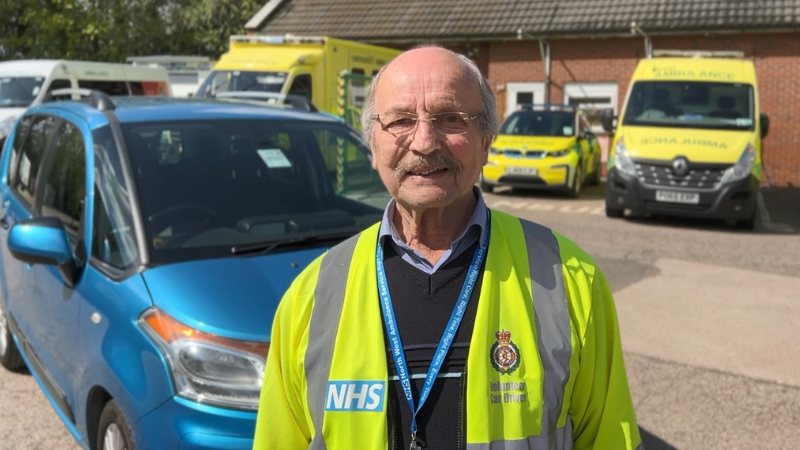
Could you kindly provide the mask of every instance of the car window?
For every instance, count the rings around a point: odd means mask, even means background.
[[[32,123],[34,119],[34,116],[24,116],[19,121],[17,127],[14,141],[11,150],[8,172],[8,182],[9,186],[15,186],[17,181],[17,176],[18,172],[17,168],[17,164],[19,160],[18,156],[25,142]]]
[[[756,105],[753,86],[748,84],[687,81],[640,81],[635,83],[630,93],[623,122],[626,125],[652,126],[686,128],[750,130],[755,126],[755,117]]]
[[[296,76],[293,81],[291,85],[288,93],[298,95],[304,96],[310,100],[312,97],[312,79],[310,74],[302,74]]]
[[[130,87],[130,91],[131,95],[137,96],[141,96],[145,95],[145,92],[143,87],[143,83],[139,81],[130,81],[129,80],[128,85]]]
[[[78,243],[80,226],[86,194],[85,186],[86,180],[85,141],[79,128],[70,122],[64,122],[63,126],[58,130],[53,147],[53,157],[43,190],[41,209],[41,216],[58,217],[62,222],[73,247]]]
[[[350,236],[379,220],[388,198],[382,185],[360,186],[355,177],[370,177],[366,146],[357,133],[341,123],[288,120],[242,120],[238,119],[122,124],[134,174],[151,260],[154,264],[209,257],[229,257],[236,246],[331,234]],[[336,189],[335,177],[338,162],[347,163],[343,189]],[[340,149],[342,159],[336,161]]]
[[[545,136],[560,137],[574,136],[575,130],[575,113],[567,111],[518,111],[509,116],[501,128],[500,134],[511,135]]]
[[[93,133],[95,169],[97,175],[95,181],[91,256],[117,269],[126,270],[135,265],[139,257],[132,212],[130,190],[123,171],[119,151],[108,126],[96,129]]]
[[[78,82],[79,87],[84,89],[97,90],[101,91],[111,96],[117,95],[118,96],[129,96],[128,84],[124,81],[115,81],[93,80],[83,80],[79,79]]]
[[[47,143],[56,123],[56,118],[52,116],[34,116],[30,130],[27,135],[19,150],[16,173],[14,179],[14,183],[11,187],[28,207],[32,207],[34,199],[37,179]]]
[[[38,95],[45,80],[43,76],[28,77],[18,76],[2,76],[0,79],[0,108],[7,107],[28,107]]]
[[[62,89],[71,88],[71,84],[70,80],[66,79],[53,79],[47,89],[47,93],[50,93],[55,90]]]

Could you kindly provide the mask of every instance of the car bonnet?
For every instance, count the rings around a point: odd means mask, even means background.
[[[154,305],[177,320],[198,330],[229,338],[256,341],[269,341],[273,319],[279,301],[294,279],[307,265],[324,252],[325,248],[312,249],[259,256],[237,257],[193,261],[173,264],[147,269],[142,275],[151,295]]]

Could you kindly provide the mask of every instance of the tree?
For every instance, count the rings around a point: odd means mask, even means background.
[[[263,4],[258,0],[1,0],[0,8],[0,59],[55,58],[122,62],[127,56],[162,54],[200,55],[215,58],[227,49],[229,35],[244,32],[244,25]]]

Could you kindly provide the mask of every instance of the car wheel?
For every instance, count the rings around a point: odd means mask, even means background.
[[[99,423],[97,438],[97,448],[100,450],[135,450],[136,446],[133,436],[132,429],[128,420],[124,415],[116,401],[112,400],[106,404],[102,412]]]
[[[736,229],[745,230],[751,231],[755,229],[756,223],[756,213],[754,212],[749,218],[742,220],[736,221],[734,225]]]
[[[18,370],[25,366],[24,361],[12,337],[7,317],[3,305],[3,300],[0,298],[0,365],[9,370],[13,371]]]
[[[581,163],[579,162],[575,169],[575,174],[573,180],[572,187],[568,189],[567,193],[568,193],[569,197],[574,198],[578,198],[580,194],[581,189],[583,180],[582,177],[582,172]]]
[[[479,185],[481,191],[488,193],[492,193],[493,191],[493,185],[484,182],[482,174],[481,173]]]
[[[620,218],[624,217],[624,209],[616,208],[612,207],[606,203],[605,208],[605,213],[607,217],[612,218]]]
[[[597,164],[596,162],[592,175],[588,184],[592,186],[596,186],[599,185],[600,181],[600,172],[599,159]]]

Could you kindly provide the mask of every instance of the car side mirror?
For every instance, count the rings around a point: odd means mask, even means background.
[[[764,113],[760,113],[759,122],[760,120],[760,135],[762,139],[766,137],[768,133],[769,129],[769,125],[770,123],[768,115]]]
[[[602,109],[602,125],[605,131],[609,133],[613,133],[614,131],[615,121],[616,117],[614,113],[614,110],[610,108]]]
[[[17,223],[10,229],[8,237],[8,247],[14,258],[27,263],[57,266],[67,285],[73,287],[78,277],[77,264],[61,220],[54,217],[38,217]]]

